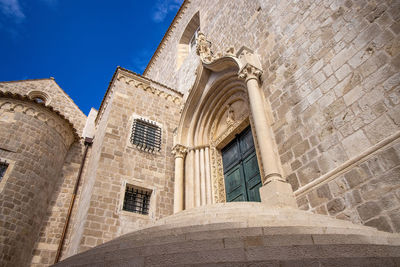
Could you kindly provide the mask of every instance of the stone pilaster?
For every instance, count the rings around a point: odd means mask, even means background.
[[[184,158],[187,152],[187,148],[179,144],[178,144],[173,147],[172,152],[172,153],[175,157],[175,173],[174,194],[174,213],[176,213],[183,210],[183,203],[184,205],[183,197],[184,187],[183,183],[184,175]]]

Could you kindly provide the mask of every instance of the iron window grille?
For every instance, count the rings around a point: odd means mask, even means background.
[[[8,167],[8,164],[5,162],[0,162],[0,182],[4,176],[6,171]]]
[[[132,133],[130,139],[131,143],[136,146],[140,149],[148,152],[161,151],[161,128],[153,122],[141,119],[135,119],[133,123],[132,129]]]
[[[149,211],[149,208],[151,192],[150,190],[140,188],[136,188],[130,185],[127,185],[125,191],[124,201],[123,206],[123,210],[131,212],[140,213],[138,214],[148,215]]]

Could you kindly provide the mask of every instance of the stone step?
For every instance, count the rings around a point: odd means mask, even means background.
[[[92,249],[64,260],[55,266],[147,266],[221,264],[229,265],[257,263],[263,265],[269,262],[274,265],[279,266],[288,262],[304,264],[314,259],[319,265],[323,262],[334,263],[349,263],[353,261],[369,263],[371,258],[379,258],[384,266],[396,266],[400,252],[400,235],[381,232],[376,229],[298,210],[274,210],[268,209],[259,204],[230,204],[220,204],[202,207],[172,215],[143,228],[110,241]]]

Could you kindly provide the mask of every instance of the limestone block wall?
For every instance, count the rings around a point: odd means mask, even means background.
[[[45,218],[42,223],[39,234],[34,248],[32,251],[32,255],[31,266],[48,266],[54,263],[58,247],[60,241],[67,215],[75,184],[83,155],[84,146],[81,141],[75,141],[71,146],[65,158],[63,166],[55,186]],[[71,216],[71,222],[67,232],[63,248],[63,252],[68,246],[71,235],[76,231],[72,226],[75,219],[77,210],[76,205]],[[79,190],[75,202],[75,204],[79,203],[81,190]],[[64,251],[61,255],[65,255]]]
[[[180,95],[166,88],[152,84],[151,82],[126,71],[118,69],[98,114],[97,126],[98,131],[95,136],[90,164],[96,166],[95,173],[91,169],[88,173],[87,181],[92,181],[92,187],[90,195],[90,201],[85,200],[89,205],[84,221],[78,251],[83,251],[112,239],[157,219],[172,214],[173,209],[174,167],[174,159],[171,153],[173,142],[173,133],[178,124],[179,114]],[[157,122],[162,128],[162,143],[160,152],[150,153],[142,151],[130,143],[130,137],[132,129],[133,115]],[[152,190],[149,215],[144,215],[123,211],[122,207],[126,183]],[[100,140],[96,138],[100,135]]]
[[[1,181],[0,206],[1,211],[0,224],[0,242],[1,250],[0,261],[6,266],[27,266],[31,259],[32,250],[39,233],[41,225],[45,217],[63,165],[64,159],[71,144],[77,138],[71,124],[54,111],[41,105],[22,97],[2,95],[0,99],[0,158],[8,162],[9,166],[6,175]]]
[[[244,45],[254,50],[259,56],[263,67],[262,84],[267,103],[271,108],[274,121],[272,126],[284,171],[294,190],[301,208],[315,212],[366,224],[388,231],[399,231],[399,155],[397,143],[400,129],[400,36],[400,2],[391,0],[378,1],[344,0],[272,1],[185,1],[185,5],[144,74],[185,93],[191,88],[198,58],[189,55],[178,70],[170,69],[172,73],[163,70],[177,60],[176,46],[187,24],[197,11],[200,15],[200,28],[212,43],[212,50],[218,53],[233,45],[236,50]],[[358,200],[354,203],[348,199],[353,193]]]

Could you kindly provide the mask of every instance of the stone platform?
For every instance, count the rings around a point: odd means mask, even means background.
[[[242,202],[216,204],[184,211],[162,219],[151,225],[108,242],[82,253],[66,259],[54,266],[170,266],[187,265],[256,266],[400,266],[400,235],[382,232],[372,228],[341,220],[337,220],[326,216],[314,214],[295,209],[272,209],[264,207],[262,203]]]

